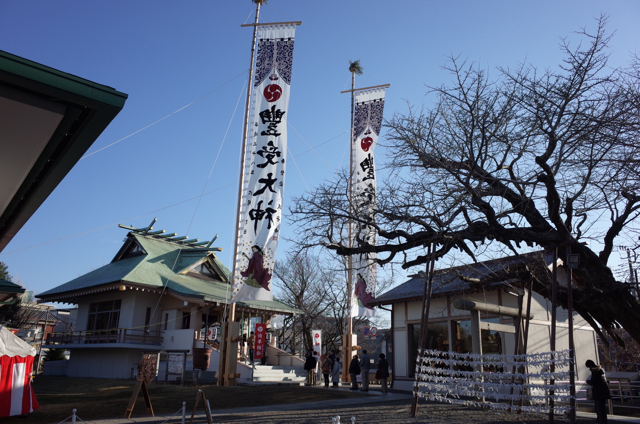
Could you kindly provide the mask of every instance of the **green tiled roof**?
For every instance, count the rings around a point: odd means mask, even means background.
[[[118,260],[88,273],[60,286],[44,292],[37,296],[42,299],[67,292],[78,291],[107,284],[120,282],[161,289],[165,287],[176,294],[199,297],[208,301],[227,302],[229,288],[228,284],[222,281],[206,281],[185,275],[178,274],[177,271],[184,270],[209,255],[220,270],[228,277],[229,271],[215,256],[209,249],[183,246],[178,242],[171,241],[149,235],[143,235],[132,232],[127,236],[136,240],[144,250],[146,254]]]
[[[0,279],[0,293],[24,293],[25,289],[20,286],[19,285],[9,281],[2,279]]]
[[[135,242],[143,249],[144,253],[122,259],[119,252],[111,263],[59,286],[39,294],[37,297],[45,301],[52,301],[68,294],[78,293],[102,286],[118,284],[141,286],[151,289],[165,289],[176,295],[199,298],[205,301],[223,303],[228,303],[231,293],[231,274],[227,267],[216,257],[212,248],[182,244],[159,235],[146,234],[141,231],[131,231],[120,252],[123,253],[128,245]],[[208,257],[221,276],[219,280],[206,280],[183,274],[196,264]],[[302,312],[280,301],[256,301],[238,302],[239,305],[247,307],[285,313],[300,313]]]

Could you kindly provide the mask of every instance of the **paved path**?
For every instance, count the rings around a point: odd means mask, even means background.
[[[282,424],[331,423],[333,418],[339,415],[341,424],[352,424],[351,417],[355,417],[355,423],[385,423],[402,424],[406,423],[451,424],[459,423],[470,424],[495,424],[502,423],[525,424],[548,424],[548,416],[538,414],[516,414],[434,403],[420,404],[417,417],[410,417],[411,394],[402,393],[391,393],[383,394],[377,391],[369,391],[370,396],[355,398],[291,404],[241,408],[212,411],[212,423],[278,423]],[[109,424],[142,423],[146,424],[163,423],[177,424],[182,422],[181,413],[174,416],[138,417],[130,419],[114,419],[87,421],[87,423]],[[640,418],[609,416],[609,422],[613,424],[640,424]],[[576,424],[595,424],[595,414],[579,412]],[[194,419],[193,423],[207,423],[207,418],[201,405]],[[561,417],[557,417],[554,421],[559,424],[567,422]],[[187,411],[186,422],[190,421],[191,411]]]

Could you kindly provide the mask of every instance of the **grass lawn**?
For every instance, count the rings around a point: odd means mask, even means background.
[[[2,424],[33,424],[57,423],[70,416],[73,409],[77,409],[77,415],[84,421],[113,418],[123,418],[136,382],[131,380],[86,378],[73,378],[54,376],[38,376],[32,384],[41,408],[25,417],[10,417],[2,419]],[[198,387],[160,384],[148,384],[149,395],[155,415],[172,415],[182,407],[182,402],[186,402],[189,417],[194,407],[198,390],[203,390],[210,403],[212,410],[337,399],[366,396],[362,393],[339,390],[298,386],[237,386],[233,387],[203,386]],[[142,391],[137,400],[131,417],[148,416]],[[204,413],[202,402],[198,406],[198,413]]]

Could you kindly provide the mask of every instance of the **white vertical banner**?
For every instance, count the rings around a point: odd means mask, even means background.
[[[320,330],[312,330],[311,332],[313,348],[313,354],[316,358],[316,360],[318,360],[322,353],[322,331]]]
[[[285,161],[287,150],[287,124],[295,30],[296,24],[259,25],[257,33],[257,48],[250,114],[247,132],[247,145],[242,192],[242,203],[238,218],[240,222],[237,244],[238,248],[234,260],[234,274],[233,301],[250,300],[273,300],[272,277],[282,218],[285,174]]]
[[[357,247],[366,244],[377,246],[377,232],[371,224],[375,223],[376,193],[377,188],[374,156],[374,152],[381,129],[384,105],[385,87],[366,90],[357,91],[355,95],[355,106],[353,140],[353,163],[351,187],[354,212],[356,219],[352,221],[352,228],[353,246]],[[374,253],[354,255],[352,259],[352,277],[351,316],[372,317],[376,315],[376,310],[368,304],[376,297],[377,275],[377,265],[373,260],[378,256]]]

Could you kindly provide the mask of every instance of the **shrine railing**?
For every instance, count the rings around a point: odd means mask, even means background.
[[[157,346],[162,345],[163,341],[162,332],[157,331],[149,332],[143,329],[119,329],[99,330],[62,333],[51,333],[47,334],[44,345],[91,344],[110,344],[117,343],[150,345]]]

